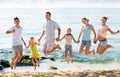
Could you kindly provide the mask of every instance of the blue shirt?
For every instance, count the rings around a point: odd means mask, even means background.
[[[82,31],[83,32],[82,36],[82,40],[87,41],[91,41],[91,36],[90,38],[91,30],[91,26],[93,25],[87,25],[89,26],[85,26]]]

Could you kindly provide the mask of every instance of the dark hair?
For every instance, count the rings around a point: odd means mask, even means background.
[[[19,20],[19,18],[17,17],[15,17],[14,20]]]
[[[83,20],[87,20],[85,21],[89,22],[89,19],[88,19],[84,17],[84,18],[81,19]]]
[[[71,28],[68,28],[68,30],[71,30]]]
[[[30,39],[34,39],[34,37],[30,37]]]
[[[48,13],[51,17],[51,12],[46,12],[47,15]]]
[[[106,16],[102,17],[104,19],[108,20],[108,17],[104,17]]]

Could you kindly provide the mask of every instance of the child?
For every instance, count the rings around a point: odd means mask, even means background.
[[[37,47],[36,45],[40,45],[40,42],[36,43],[38,42],[34,42],[34,37],[31,37],[29,43],[29,45],[25,47],[28,48],[30,47],[31,54],[29,58],[31,58],[32,63],[34,66],[34,70],[36,70],[36,62],[39,68],[39,65],[40,67],[38,60],[39,57],[40,59],[40,56],[38,52]]]
[[[26,44],[22,37],[22,27],[20,25],[20,21],[18,17],[16,17],[15,16],[14,21],[15,26],[14,26],[7,31],[6,30],[6,34],[12,34],[13,35],[12,48],[13,49],[15,54],[11,63],[11,67],[12,71],[14,69],[16,69],[16,65],[19,60],[21,59],[23,52],[23,47],[22,42],[23,42],[25,46]]]
[[[102,55],[107,49],[112,47],[112,45],[108,44],[107,43],[107,39],[106,38],[107,32],[110,32],[111,34],[115,34],[119,33],[119,30],[115,32],[114,32],[106,25],[108,18],[106,17],[102,17],[101,21],[102,23],[98,31],[98,33],[96,43],[98,39],[99,41],[99,45],[98,43],[97,51],[96,52],[100,55]]]
[[[69,62],[67,54],[68,56],[68,51],[70,54],[71,63],[73,63],[74,59],[73,61],[72,50],[72,40],[76,43],[80,43],[76,41],[71,33],[72,29],[71,31],[71,28],[68,28],[67,30],[67,34],[66,34],[60,39],[58,40],[60,41],[64,39],[65,39],[65,54],[64,55],[66,56],[64,56],[68,64]]]
[[[81,31],[79,35],[78,42],[82,34],[82,41],[79,52],[81,55],[82,51],[83,53],[84,51],[87,56],[91,53],[95,54],[95,51],[94,50],[90,51],[91,45],[91,39],[90,34],[91,36],[91,30],[94,34],[94,42],[95,44],[96,34],[94,27],[94,26],[89,24],[89,19],[85,18],[81,18],[83,19],[81,20],[84,25],[81,29]]]

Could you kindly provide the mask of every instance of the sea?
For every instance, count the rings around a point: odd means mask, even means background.
[[[71,28],[72,29],[72,33],[76,40],[77,40],[80,32],[80,30],[83,25],[81,22],[81,20],[84,16],[85,17],[89,19],[89,23],[93,25],[95,28],[96,33],[98,32],[98,28],[101,24],[101,19],[104,15],[105,16],[109,18],[107,24],[111,29],[111,30],[115,31],[120,30],[120,8],[0,8],[0,59],[4,59],[10,61],[11,57],[14,55],[14,51],[12,49],[12,36],[11,34],[7,35],[5,33],[7,30],[13,26],[15,26],[13,20],[14,17],[19,17],[20,19],[20,26],[24,27],[23,28],[23,31],[22,36],[28,45],[29,39],[32,35],[34,37],[36,42],[41,35],[43,30],[43,26],[46,21],[45,16],[45,12],[49,11],[50,12],[52,13],[52,20],[56,21],[60,27],[61,29],[61,37],[65,35],[66,33],[67,28]],[[41,40],[40,45],[39,47],[38,45],[38,50],[41,57],[44,56],[51,57],[55,58],[56,61],[54,63],[48,60],[46,61],[42,61],[39,63],[45,63],[42,65],[45,67],[48,65],[44,65],[45,64],[51,65],[51,64],[55,65],[59,67],[59,65],[58,65],[59,63],[62,69],[64,68],[61,66],[65,66],[66,68],[63,69],[69,69],[71,66],[78,68],[77,69],[81,67],[81,65],[81,64],[85,66],[82,66],[87,68],[86,65],[91,69],[97,64],[103,66],[105,66],[109,68],[110,66],[114,65],[114,63],[118,63],[119,64],[120,60],[120,34],[113,35],[108,32],[107,35],[107,39],[109,44],[113,45],[113,48],[107,50],[104,54],[100,55],[96,54],[95,55],[91,54],[92,55],[87,56],[83,53],[84,54],[79,54],[79,50],[81,42],[78,44],[72,42],[73,50],[74,63],[71,65],[68,65],[66,62],[64,58],[64,50],[65,41],[56,42],[58,45],[59,43],[62,48],[62,50],[57,50],[50,55],[44,55],[43,50],[44,38]],[[24,47],[23,55],[30,55],[30,50]],[[91,49],[97,50],[96,49],[98,44],[99,43],[95,44],[92,43]],[[94,36],[92,31],[91,34],[91,39],[93,43],[93,38]],[[77,64],[80,65],[79,67],[76,67],[76,63]],[[56,32],[56,38],[57,36],[57,30]],[[20,69],[18,70],[23,70],[19,67]],[[120,69],[120,65],[117,66],[119,67]],[[108,65],[108,64],[112,64],[112,65]],[[97,67],[100,68],[100,67],[101,66]]]

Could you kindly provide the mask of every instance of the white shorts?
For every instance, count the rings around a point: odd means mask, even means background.
[[[43,46],[43,51],[49,51],[53,50],[55,41],[55,39],[50,39],[52,40],[48,39],[45,39],[45,42]]]

